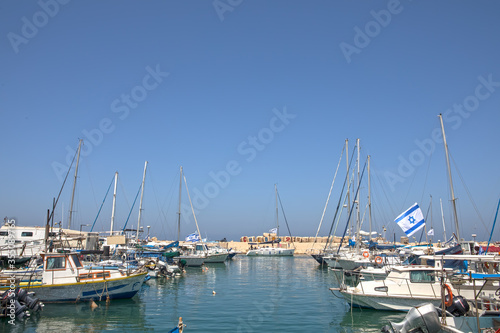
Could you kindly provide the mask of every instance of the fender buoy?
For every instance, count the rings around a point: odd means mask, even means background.
[[[452,305],[453,303],[453,294],[451,288],[448,284],[444,284],[444,288],[445,288],[448,294],[448,299],[445,303],[445,306],[448,307]]]
[[[375,257],[375,263],[379,265],[382,264],[383,260],[383,258],[379,256]]]
[[[156,268],[156,263],[152,260],[150,260],[145,266],[152,270],[155,270]]]
[[[362,255],[363,255],[364,258],[368,258],[369,256],[369,251],[363,251]]]

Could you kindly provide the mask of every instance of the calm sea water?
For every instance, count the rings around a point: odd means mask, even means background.
[[[184,276],[172,279],[152,279],[145,283],[140,293],[130,300],[114,300],[108,305],[100,301],[98,309],[92,310],[88,303],[68,304],[47,304],[41,314],[33,316],[23,323],[18,321],[14,328],[4,320],[0,321],[0,332],[97,332],[106,331],[127,332],[136,331],[140,332],[149,331],[167,332],[177,324],[178,318],[182,316],[186,326],[184,333],[199,332],[203,333],[220,332],[250,333],[258,332],[380,332],[381,327],[391,321],[401,321],[405,315],[401,313],[351,309],[343,300],[333,296],[329,289],[335,282],[334,273],[321,267],[310,256],[280,257],[249,257],[239,255],[225,264],[211,264],[205,272],[200,268],[189,268]]]

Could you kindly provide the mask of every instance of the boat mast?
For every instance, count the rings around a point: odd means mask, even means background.
[[[143,200],[144,188],[145,182],[146,172],[148,161],[145,161],[142,183],[141,188],[141,193],[139,211],[138,218],[137,237],[136,235],[137,241],[139,238],[139,233],[140,225],[142,214],[142,206]]]
[[[350,162],[348,146],[348,139],[345,139],[346,151],[346,157],[347,155],[346,161],[347,175],[347,179],[346,181],[348,185],[347,188],[347,208],[348,214],[350,211],[350,178],[349,180],[350,174],[350,167],[349,162]],[[351,229],[349,225],[348,232],[348,236],[350,240],[351,234]]]
[[[455,223],[456,233],[458,240],[459,242],[460,240],[460,236],[458,220],[456,208],[456,199],[454,193],[453,186],[449,156],[448,148],[445,133],[444,126],[442,118],[442,113],[437,116],[439,117],[442,131],[444,144],[445,149],[449,180],[450,188],[452,199],[453,212]]]
[[[443,226],[444,238],[444,242],[446,242],[447,238],[446,234],[445,223],[443,211],[442,201],[440,197],[440,201],[441,213]]]
[[[73,208],[74,197],[76,185],[78,170],[79,161],[81,148],[81,145],[83,141],[83,139],[80,139],[79,142],[77,154],[77,160],[75,169],[74,182],[72,191],[72,195],[71,199],[69,215],[68,222],[68,229],[71,229],[71,225]]]
[[[369,241],[371,241],[372,235],[372,222],[371,203],[371,191],[370,172],[370,155],[367,156],[367,157],[368,185],[368,199],[369,219]]]
[[[114,190],[112,206],[111,222],[110,231],[110,236],[114,235],[113,234],[114,219],[115,215],[116,200],[117,186],[118,176],[118,172],[115,172],[115,179]]]
[[[360,242],[358,238],[359,238],[360,234],[360,219],[359,192],[358,190],[355,197],[356,211],[356,228],[355,239],[356,249],[359,250],[360,248]],[[360,184],[360,147],[359,143],[360,139],[359,138],[356,140],[357,148],[357,184],[359,190]]]
[[[197,220],[192,202],[189,191],[186,178],[187,177],[183,176],[185,185],[186,186],[186,190],[190,204],[193,215],[194,220],[196,225],[197,231],[201,241],[203,244],[203,241],[199,228],[197,221]]]
[[[277,184],[274,184],[275,188],[275,192],[276,208],[276,214],[277,230],[277,235],[276,237],[278,240],[279,236],[279,227],[278,210],[278,205],[277,188]]]
[[[180,231],[181,213],[181,202],[182,186],[183,168],[184,167],[180,166],[180,175],[179,194],[179,200],[178,219],[178,234],[177,241],[181,240],[180,239]]]

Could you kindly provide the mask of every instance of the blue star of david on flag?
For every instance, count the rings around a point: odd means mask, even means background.
[[[397,217],[395,221],[402,229],[409,238],[411,236],[419,230],[424,227],[425,223],[422,212],[417,203],[416,203],[408,209]]]

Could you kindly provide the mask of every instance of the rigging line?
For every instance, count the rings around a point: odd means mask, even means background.
[[[365,216],[368,209],[368,202],[365,207],[365,210],[363,211],[363,215],[360,222],[360,226],[359,229],[362,230],[362,224],[363,226]],[[372,235],[368,236],[371,237],[371,236]]]
[[[430,210],[431,206],[430,204],[426,213],[426,215],[424,221],[428,221],[427,220]],[[426,231],[426,228],[424,228],[423,227],[422,232],[420,236],[418,244],[419,243],[420,245],[424,231]]]
[[[53,206],[52,212],[51,212],[47,222],[51,220],[54,214],[54,212],[60,197],[66,181],[70,172],[71,169],[74,161],[77,155],[77,152],[75,152],[75,154],[71,163],[69,167],[66,175],[60,190],[58,194],[57,198]]]
[[[425,177],[424,184],[420,201],[423,202],[423,198],[424,196],[425,190],[427,183],[429,172],[430,167],[431,163],[431,159],[433,152],[432,150],[429,156],[429,162],[427,168]]]
[[[488,242],[486,250],[486,254],[488,252],[489,244],[490,244],[493,233],[497,218],[499,209],[500,207],[500,198],[499,200],[495,216],[492,228]]]
[[[413,176],[409,185],[408,191],[403,201],[402,202],[402,206],[400,207],[400,211],[404,211],[404,206],[407,201],[407,199],[412,188],[412,186],[416,177],[417,173],[415,168],[414,171]]]
[[[361,179],[362,179],[366,168],[367,162],[366,160],[363,169],[363,170],[359,179],[359,183],[357,187],[356,192],[354,196],[354,198],[356,198],[360,188],[361,184]],[[346,227],[344,231],[344,233],[341,239],[337,253],[338,254],[343,243],[344,238],[347,231],[347,230],[349,223],[348,223],[346,223]],[[349,222],[350,219],[353,211],[354,211],[354,204],[349,213],[348,220],[348,222]]]
[[[117,177],[119,177],[119,181],[118,183],[120,187],[120,189],[127,205],[127,207],[131,207],[129,202],[127,198],[123,183],[121,180],[120,175]],[[142,183],[141,181],[141,185],[142,187]]]
[[[134,200],[131,208],[128,215],[125,223],[123,229],[122,227],[122,231],[123,233],[125,229],[129,220],[130,216],[135,205],[137,199],[142,187],[142,181],[140,185]]]
[[[353,152],[352,151],[351,157],[349,161],[348,167],[340,195],[339,196],[339,201],[338,201],[336,209],[328,235],[328,237],[323,250],[324,252],[328,246],[332,232],[339,209],[347,181],[349,177],[350,172],[353,158],[355,154],[354,153],[356,151],[357,145],[356,143],[353,148]],[[351,185],[351,183],[349,182],[348,189]],[[352,176],[351,180],[355,178],[353,177]],[[346,193],[346,197],[349,191]]]
[[[185,185],[187,194],[188,194],[188,197],[190,204],[193,215],[194,220],[197,228],[198,234],[200,237],[203,244],[202,234],[200,232],[195,213],[194,208],[192,204],[192,203],[189,191],[187,184],[187,181],[185,175],[183,175]]]
[[[345,148],[345,142],[344,145],[342,149],[340,157],[334,176],[327,199],[320,221],[318,228],[316,233],[314,242],[312,246],[314,248],[315,242],[316,244],[317,239],[324,217],[330,198],[333,188],[336,178],[337,174],[343,155]]]
[[[343,208],[340,212],[336,222],[335,223],[335,228],[333,232],[333,235],[335,235],[337,230],[343,210]],[[344,206],[346,204],[348,196],[347,192],[344,197],[343,203],[342,205]],[[353,178],[352,177],[349,185],[350,187],[353,181]]]
[[[91,189],[93,196],[94,202],[97,209],[98,205],[96,198],[94,187],[91,175],[89,163],[88,163],[87,159],[84,159],[84,162],[86,170],[89,175],[89,181]]]
[[[473,206],[473,207],[477,214],[484,228],[486,228],[486,225],[480,214],[478,209],[464,180],[461,174],[455,161],[451,155],[452,154],[449,154],[461,181],[471,202]]]
[[[96,222],[98,218],[105,201],[111,187],[113,183],[114,179],[114,174],[111,180],[110,184],[107,190],[103,200],[99,209],[96,217],[94,221],[90,230],[90,232],[92,232]]]
[[[151,180],[150,182],[151,184],[150,186],[153,190],[153,192],[156,204],[157,204],[158,211],[158,215],[157,219],[161,221],[161,216],[162,218],[161,212],[160,203],[159,205],[158,197],[155,186],[154,185],[155,181],[154,183],[152,172],[150,167],[148,175]]]
[[[372,167],[370,167],[376,171],[371,174],[375,174],[377,180],[383,193],[389,207],[393,216],[396,216],[394,208],[392,205],[391,201],[388,198],[387,192],[386,192],[378,172],[376,172],[377,168],[373,166],[374,163],[372,162]]]
[[[276,189],[276,191],[283,215],[285,221],[289,234],[293,247],[295,248],[295,247],[291,233],[286,217],[282,203],[280,196],[278,191]]]

